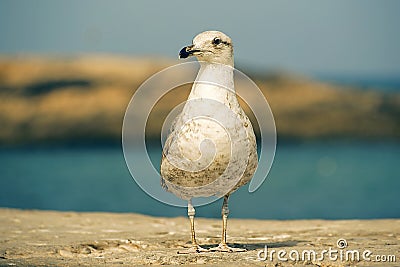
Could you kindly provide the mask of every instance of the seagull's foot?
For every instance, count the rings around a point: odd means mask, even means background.
[[[190,254],[201,253],[208,252],[208,250],[203,248],[200,246],[196,244],[193,245],[189,248],[182,250],[180,250],[176,253],[181,254]]]
[[[210,250],[208,251],[215,252],[243,252],[247,251],[246,249],[242,248],[236,248],[230,247],[225,243],[220,243],[218,247],[210,248]]]

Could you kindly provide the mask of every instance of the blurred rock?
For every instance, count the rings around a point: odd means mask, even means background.
[[[7,146],[26,144],[83,144],[120,143],[122,123],[125,110],[132,96],[141,83],[160,70],[177,62],[168,60],[128,58],[112,56],[51,57],[15,56],[17,57],[0,57],[0,145]],[[317,138],[392,139],[400,139],[400,93],[392,93],[337,86],[290,75],[265,73],[265,77],[258,75],[255,81],[269,102],[275,117],[279,139],[313,139]],[[148,136],[158,138],[163,121],[172,108],[186,99],[191,86],[184,86],[172,91],[162,98],[150,115],[147,130]]]

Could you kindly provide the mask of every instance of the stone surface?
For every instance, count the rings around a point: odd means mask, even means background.
[[[277,266],[305,265],[312,266],[384,266],[400,264],[400,220],[389,219],[385,220],[298,220],[282,221],[230,219],[228,223],[228,243],[235,247],[246,248],[248,252],[232,253],[210,252],[198,254],[185,255],[177,254],[178,250],[188,246],[190,235],[188,219],[184,217],[172,218],[153,217],[136,214],[88,213],[0,209],[0,266],[69,266],[152,265],[202,264],[224,266],[234,265]],[[219,243],[222,221],[214,219],[196,218],[196,231],[199,243],[206,248],[214,247]],[[274,249],[273,259],[259,260],[257,255],[264,257],[265,253],[259,253],[267,246],[268,256]],[[338,260],[330,259],[328,253],[324,254],[324,259],[320,260],[322,252],[331,248],[332,256],[338,255]],[[307,254],[302,260],[302,254],[312,250],[318,253],[316,259],[308,258]],[[280,250],[285,251],[288,261],[279,260],[276,255]],[[337,243],[338,239],[346,239],[347,247],[339,249]],[[356,249],[360,254],[360,261],[351,260],[352,254]],[[396,262],[376,262],[378,254],[388,259]],[[371,251],[370,261],[363,260],[362,255],[367,250]],[[299,261],[293,261],[288,257],[297,258],[293,249],[299,252]],[[339,259],[343,251],[343,260]],[[332,250],[338,250],[337,255]],[[346,253],[349,258],[346,262]],[[389,258],[394,255],[395,259]]]

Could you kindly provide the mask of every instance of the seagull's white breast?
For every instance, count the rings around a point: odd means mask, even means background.
[[[161,165],[162,184],[167,190],[184,199],[189,199],[193,197],[205,197],[213,195],[223,195],[236,189],[250,180],[257,166],[256,144],[253,129],[249,120],[240,106],[234,90],[233,77],[233,67],[219,64],[207,64],[203,63],[190,94],[181,114],[177,117],[165,144]]]

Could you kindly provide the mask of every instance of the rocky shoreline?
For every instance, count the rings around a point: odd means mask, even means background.
[[[0,212],[0,266],[49,266],[152,265],[202,264],[220,266],[240,265],[269,266],[288,266],[297,265],[320,266],[347,266],[351,265],[364,266],[395,266],[400,260],[400,219],[370,220],[292,220],[284,221],[237,219],[230,219],[228,227],[228,243],[233,246],[247,248],[247,252],[235,253],[226,253],[210,252],[192,255],[177,255],[178,250],[189,245],[188,241],[190,235],[187,218],[183,217],[172,218],[152,217],[138,214],[61,212],[53,211],[21,210],[2,208]],[[198,218],[196,222],[198,241],[205,249],[218,245],[221,229],[221,220]],[[356,258],[355,250],[359,253],[360,261]],[[317,252],[315,259],[311,251]],[[339,239],[343,239],[340,244]]]
[[[123,58],[115,56],[61,57],[26,56],[22,57],[6,57],[0,55],[0,123],[2,127],[0,134],[0,147],[49,144],[84,145],[108,143],[119,144],[124,113],[135,90],[147,79],[159,71],[178,62],[170,60],[135,58]],[[387,92],[375,88],[363,89],[319,81],[290,74],[264,72],[253,79],[268,101],[274,116],[278,135],[281,140],[338,139],[371,140],[399,140],[400,136],[399,116],[400,112],[400,95],[397,91]],[[159,100],[149,115],[146,131],[147,137],[158,140],[163,123],[168,113],[187,98],[190,88],[190,84],[173,89]],[[249,108],[241,102],[247,114],[256,126],[255,119]],[[257,105],[263,105],[264,101],[253,101],[253,109]],[[253,92],[246,101],[258,96]],[[240,96],[240,88],[246,89],[238,83],[237,89]],[[153,87],[162,87],[162,80]],[[177,76],[170,79],[179,80]]]

